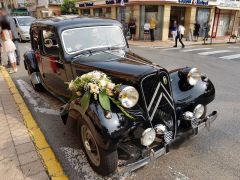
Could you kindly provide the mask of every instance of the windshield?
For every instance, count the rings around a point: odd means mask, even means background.
[[[63,31],[62,35],[64,47],[65,51],[69,54],[73,54],[79,52],[87,50],[91,50],[99,48],[110,47],[108,48],[115,47],[125,47],[126,45],[125,39],[122,32],[121,28],[117,26],[97,26],[93,27],[89,27],[70,29]]]
[[[30,26],[31,24],[31,23],[36,19],[31,17],[27,17],[25,18],[17,18],[17,19],[19,26]]]

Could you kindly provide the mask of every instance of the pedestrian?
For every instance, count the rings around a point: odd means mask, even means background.
[[[171,33],[173,40],[174,41],[175,41],[177,34],[177,21],[174,20],[173,24],[171,28]]]
[[[136,31],[136,27],[135,18],[131,18],[128,25],[130,31],[131,39],[132,40],[136,39],[135,38]]]
[[[204,28],[203,26],[204,34],[204,40],[203,38],[204,42],[206,40],[207,42],[209,35],[210,27],[209,22],[205,22],[207,23],[204,23]]]
[[[12,68],[9,72],[10,73],[16,73],[17,71],[16,59],[15,52],[16,48],[14,42],[12,40],[12,36],[10,24],[6,19],[1,21],[1,33],[2,47],[3,51],[7,53],[8,57],[8,59]]]
[[[144,25],[144,40],[148,40],[149,39],[150,29],[150,24],[148,19]]]
[[[182,39],[184,35],[185,31],[185,27],[182,25],[178,25],[177,34],[177,35],[175,39],[175,46],[173,47],[177,47],[177,42],[179,38],[179,42],[181,43],[183,49],[185,47],[184,42],[183,44]]]
[[[200,24],[198,24],[197,21],[194,25],[194,29],[193,34],[195,42],[196,41],[198,41],[199,33],[200,28]]]
[[[154,31],[156,27],[156,21],[154,17],[152,16],[151,15],[150,22],[150,33],[151,41],[153,42],[155,39],[154,35]]]
[[[17,65],[20,65],[20,54],[18,45],[19,39],[18,33],[17,32],[16,25],[13,18],[10,16],[8,14],[7,10],[3,8],[0,8],[0,17],[1,15],[0,21],[4,21],[7,20],[9,22],[11,30],[12,38],[12,39],[14,43],[16,48],[15,53],[16,55]],[[8,59],[8,65],[10,65],[10,61]]]

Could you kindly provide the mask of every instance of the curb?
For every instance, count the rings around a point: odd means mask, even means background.
[[[68,180],[68,178],[64,173],[63,169],[61,165],[57,159],[40,128],[38,126],[36,122],[28,108],[19,92],[9,74],[5,68],[4,67],[0,67],[0,73],[3,77],[7,84],[12,94],[21,114],[25,125],[27,128],[30,136],[34,143],[36,150],[40,156],[44,166],[48,174],[52,180]]]

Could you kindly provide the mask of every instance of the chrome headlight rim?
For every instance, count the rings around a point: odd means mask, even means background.
[[[144,130],[142,134],[141,141],[141,143],[142,145],[147,147],[148,146],[149,146],[155,141],[156,137],[156,131],[152,128],[148,128]]]
[[[202,118],[202,117],[204,114],[206,109],[204,105],[200,104],[199,104],[194,108],[193,113],[195,118],[198,119]]]
[[[187,76],[188,85],[189,84],[192,86],[196,85],[197,83],[201,78],[201,73],[199,69],[197,68],[192,68],[189,72]]]
[[[139,98],[139,94],[136,88],[132,86],[123,86],[121,89],[120,93],[119,94],[118,98],[121,103],[122,106],[126,108],[131,108],[135,106],[138,102]]]

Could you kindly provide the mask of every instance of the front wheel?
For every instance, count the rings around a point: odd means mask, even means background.
[[[108,175],[112,173],[116,170],[118,161],[118,157],[117,150],[107,151],[101,148],[96,141],[93,134],[87,124],[83,122],[83,123],[80,124],[80,130],[81,140],[83,147],[84,151],[91,166],[96,172],[104,176]]]

